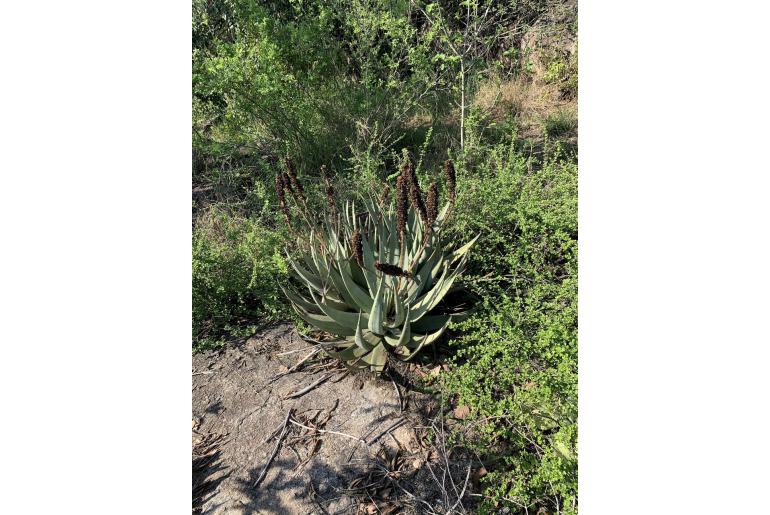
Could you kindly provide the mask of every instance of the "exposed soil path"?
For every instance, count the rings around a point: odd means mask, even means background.
[[[193,491],[195,512],[209,514],[414,513],[447,512],[443,504],[454,503],[445,490],[462,489],[469,460],[449,460],[452,476],[448,480],[443,457],[429,444],[426,428],[439,410],[433,397],[399,386],[387,375],[380,378],[348,372],[336,362],[314,356],[288,372],[312,351],[290,325],[282,325],[265,330],[242,344],[194,355],[192,383],[193,411]]]

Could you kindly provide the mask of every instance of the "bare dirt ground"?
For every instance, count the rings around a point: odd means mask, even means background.
[[[244,342],[193,356],[192,398],[193,416],[193,512],[209,514],[314,514],[467,513],[473,484],[480,464],[446,447],[444,428],[453,423],[433,396],[415,391],[406,368],[375,378],[365,373],[351,373],[335,361],[316,355],[295,366],[313,350],[288,324],[267,329]]]

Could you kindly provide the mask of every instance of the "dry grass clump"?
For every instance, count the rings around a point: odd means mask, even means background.
[[[490,120],[501,122],[512,117],[519,122],[522,132],[522,136],[533,136],[541,133],[542,121],[547,118],[553,113],[575,104],[575,102],[561,100],[559,86],[555,84],[550,84],[533,81],[523,77],[512,80],[503,80],[492,78],[481,83],[474,97],[472,106],[486,114]]]

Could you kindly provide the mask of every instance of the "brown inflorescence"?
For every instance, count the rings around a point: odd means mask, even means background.
[[[411,277],[411,274],[405,271],[401,268],[395,265],[384,263],[379,262],[381,261],[375,261],[374,265],[376,269],[386,275],[394,276],[399,277]]]
[[[297,197],[293,187],[292,186],[289,176],[284,172],[278,174],[282,183],[284,189],[289,191],[289,192],[294,199],[297,200]]]
[[[412,206],[419,214],[424,223],[427,223],[427,213],[421,190],[415,173],[410,162],[407,162],[404,166],[402,174],[406,176],[408,181],[409,193],[410,199]]]
[[[357,228],[352,235],[351,246],[353,256],[358,265],[363,268],[363,254],[362,237],[360,232]]]
[[[286,157],[284,159],[284,163],[286,167],[291,186],[293,186],[293,191],[295,191],[299,197],[304,203],[305,197],[303,188],[297,177],[294,167],[293,163],[290,158]]]
[[[431,231],[436,220],[438,212],[438,185],[433,181],[429,186],[427,198],[427,231]]]
[[[454,165],[449,158],[445,163],[444,172],[447,183],[448,195],[450,202],[454,203],[456,198],[456,177]]]
[[[408,208],[407,203],[408,187],[407,180],[403,174],[398,177],[396,185],[397,200],[396,204],[397,210],[397,233],[398,231],[400,241],[403,241],[403,236],[405,232],[407,217],[407,212]]]

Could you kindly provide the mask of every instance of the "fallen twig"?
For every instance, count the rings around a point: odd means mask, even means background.
[[[313,431],[321,433],[325,433],[334,434],[357,440],[362,443],[367,444],[363,439],[344,433],[331,430],[327,430],[314,428],[306,426],[298,422],[293,419],[290,419],[289,422],[300,427]]]
[[[344,371],[344,372],[337,377],[333,379],[332,380],[333,383],[336,383],[340,381],[349,375],[349,371],[347,370]]]
[[[312,357],[314,356],[322,350],[321,348],[316,348],[294,365],[290,368],[288,370],[286,373],[290,373],[294,371],[299,368],[302,364]]]
[[[288,423],[290,419],[293,409],[290,408],[287,412],[285,420],[282,427],[281,433],[271,455],[268,460],[260,475],[255,482],[253,486],[255,489],[265,477],[270,466],[278,452],[279,449],[286,435]]]
[[[314,356],[322,350],[320,348],[316,348],[294,365],[290,368],[283,372],[278,374],[272,378],[267,382],[265,386],[271,384],[281,378],[295,371],[304,363],[309,359]]]
[[[302,389],[287,396],[283,397],[283,400],[286,400],[299,397],[310,391],[324,382],[330,378],[332,374],[327,374],[321,378],[310,385]]]
[[[456,508],[458,504],[460,504],[466,490],[470,476],[471,468],[471,464],[469,464],[468,467],[468,473],[467,471],[465,482],[463,487],[461,493],[460,493],[456,503],[451,507],[449,511],[450,513]]]
[[[404,424],[407,420],[403,417],[399,417],[394,423],[381,433],[375,438],[370,441],[369,444],[373,444],[383,436]]]

